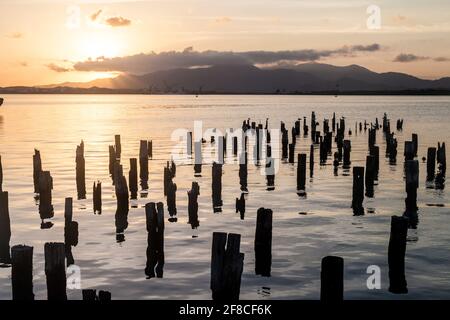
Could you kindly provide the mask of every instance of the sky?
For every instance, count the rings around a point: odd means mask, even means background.
[[[140,1],[122,0],[0,0],[0,86],[37,85],[84,81],[115,76],[123,72],[141,74],[169,67],[197,67],[220,63],[250,63],[261,67],[290,66],[298,63],[315,62],[343,65],[357,64],[377,72],[402,72],[426,79],[436,79],[450,75],[450,0],[380,0],[376,1],[350,0],[145,0]]]

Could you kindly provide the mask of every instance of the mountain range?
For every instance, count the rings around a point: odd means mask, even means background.
[[[450,91],[450,77],[433,80],[421,79],[407,74],[394,72],[378,73],[357,65],[339,66],[317,63],[306,63],[284,68],[261,68],[251,65],[217,65],[200,68],[182,68],[158,71],[141,75],[123,74],[114,78],[100,79],[82,83],[67,82],[53,85],[37,86],[32,89],[38,91],[51,92],[56,90],[60,92],[93,91],[98,92],[103,90],[109,93],[114,91],[127,92],[166,93],[234,93],[241,94],[246,93],[259,94],[282,93],[318,93],[325,92],[344,93],[373,92],[430,91]],[[1,88],[0,92],[8,92],[7,88]],[[20,87],[23,91],[27,87]]]

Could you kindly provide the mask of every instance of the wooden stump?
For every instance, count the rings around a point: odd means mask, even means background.
[[[12,300],[34,300],[33,285],[33,247],[22,245],[16,245],[11,248],[11,252],[12,270],[11,274],[12,292]]]
[[[390,293],[403,294],[408,292],[406,279],[405,276],[405,262],[406,242],[408,226],[408,218],[403,216],[400,217],[396,216],[391,216],[391,229],[388,252],[389,276],[390,283],[389,288]]]
[[[130,195],[131,199],[137,199],[138,187],[138,182],[137,163],[137,159],[135,158],[131,158],[130,161],[129,180],[129,187]]]
[[[255,274],[267,277],[270,277],[271,273],[272,253],[272,217],[273,213],[271,209],[259,208],[257,212],[257,216],[255,238],[254,242],[255,258]]]
[[[322,259],[321,268],[321,281],[320,300],[327,303],[334,303],[343,301],[344,286],[343,282],[344,274],[344,262],[343,258],[335,256],[327,256]]]
[[[65,248],[64,243],[45,243],[44,249],[45,255],[45,271],[47,282],[47,294],[48,300],[67,300],[66,289],[65,255]]]
[[[85,172],[85,168],[84,147],[84,143],[85,142],[81,141],[80,145],[77,146],[76,151],[76,182],[78,197],[78,199],[85,199],[86,197],[86,193]]]
[[[198,214],[198,197],[200,193],[200,188],[197,182],[192,182],[192,187],[190,188],[192,189],[187,192],[188,196],[188,213],[189,219],[188,223],[190,224],[192,229],[196,229],[199,225]]]
[[[102,210],[102,193],[101,182],[99,181],[96,182],[98,183],[94,182],[93,187],[93,209],[95,214],[101,214]]]
[[[145,208],[146,212],[146,222],[148,235],[147,260],[145,271],[145,273],[149,279],[155,277],[161,278],[163,277],[164,257],[164,216],[163,203],[160,202],[155,205],[154,201],[146,204]]]
[[[40,151],[36,149],[34,150],[35,154],[33,156],[33,175],[34,187],[34,191],[35,193],[39,193],[39,178],[42,171],[42,163],[40,153]]]
[[[52,197],[53,181],[49,171],[41,171],[39,178],[39,211],[41,219],[48,219],[54,217],[54,212],[52,202]]]
[[[360,215],[364,214],[363,202],[364,198],[364,167],[353,167],[353,184],[352,201],[352,205],[353,211],[355,215]]]

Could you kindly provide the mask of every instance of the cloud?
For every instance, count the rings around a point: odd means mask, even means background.
[[[248,51],[244,52],[224,51],[195,51],[191,46],[182,51],[172,51],[157,53],[153,52],[144,54],[144,53],[129,56],[110,58],[101,57],[94,60],[90,59],[78,62],[74,64],[74,69],[78,71],[121,72],[140,74],[162,70],[178,68],[188,68],[201,66],[220,65],[255,65],[274,64],[285,62],[295,63],[316,61],[325,58],[340,56],[349,56],[357,54],[359,52],[375,52],[381,50],[380,44],[371,44],[369,45],[361,45],[345,46],[340,48],[329,50],[320,50],[310,49],[296,50],[274,51]]]
[[[102,12],[101,8],[100,10],[99,10],[91,15],[90,17],[91,21],[96,21],[98,17],[99,17]]]
[[[432,59],[436,62],[446,62],[450,61],[450,58],[446,57],[436,57]]]
[[[111,17],[106,19],[105,22],[108,25],[114,27],[120,27],[127,26],[131,25],[131,20],[128,19],[120,16],[116,16],[118,17]]]
[[[219,24],[224,24],[229,23],[233,20],[229,17],[225,17],[227,16],[224,17],[220,17],[215,19],[215,22]]]
[[[19,65],[22,67],[28,67],[28,62],[24,61],[20,61],[22,62],[19,62]]]
[[[24,37],[24,34],[20,32],[15,32],[8,34],[7,37],[13,39],[20,39]]]
[[[55,72],[61,73],[66,72],[72,71],[72,69],[60,66],[53,63],[52,63],[45,65],[47,68]]]
[[[409,54],[401,53],[394,58],[393,62],[398,62],[405,63],[418,61],[431,59],[429,58],[431,57],[423,56],[418,56],[414,54]]]

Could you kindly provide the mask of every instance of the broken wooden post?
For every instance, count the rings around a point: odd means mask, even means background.
[[[345,168],[349,168],[351,163],[350,159],[351,149],[351,141],[349,140],[344,140],[343,143],[343,167]]]
[[[239,168],[240,191],[246,192],[248,191],[247,186],[248,173],[247,162],[247,152],[243,152],[240,159]]]
[[[301,132],[300,125],[301,122],[299,117],[295,122],[295,132],[296,136],[300,136],[300,130]]]
[[[282,158],[284,159],[288,158],[288,133],[285,129],[285,131],[282,131]]]
[[[115,146],[110,145],[109,148],[109,171],[114,183],[114,168],[116,161],[116,153],[114,147]]]
[[[76,151],[76,183],[77,189],[78,199],[85,199],[86,197],[85,171],[84,145],[84,141],[81,141],[80,145],[77,146]]]
[[[170,218],[167,220],[170,222],[177,222],[177,216],[176,197],[177,185],[171,180],[169,183],[168,187],[167,198],[167,203],[168,211]]]
[[[152,140],[150,140],[148,141],[147,142],[148,158],[151,159],[153,159],[153,145]]]
[[[427,176],[426,180],[429,181],[433,181],[435,177],[435,173],[436,169],[435,170],[436,160],[436,148],[432,147],[429,147],[427,151]]]
[[[405,182],[407,196],[405,200],[406,212],[413,212],[417,211],[417,189],[419,185],[419,165],[418,160],[407,160],[405,165],[406,177],[406,184]]]
[[[304,137],[307,137],[308,133],[308,129],[309,129],[307,124],[306,123],[306,117],[304,117],[303,120],[303,131]]]
[[[404,144],[404,152],[405,162],[409,160],[413,160],[414,158],[414,145],[412,141],[405,141]]]
[[[413,151],[414,157],[417,157],[418,147],[418,135],[414,133],[412,135]]]
[[[297,192],[299,195],[303,195],[307,193],[305,192],[306,188],[306,154],[298,154],[297,175]]]
[[[129,185],[130,195],[131,199],[137,199],[138,187],[138,182],[137,163],[137,159],[135,158],[130,158],[130,162],[129,179]]]
[[[245,216],[245,194],[243,193],[242,192],[240,198],[236,198],[236,213],[240,212],[240,216],[241,220],[244,220]]]
[[[391,227],[388,251],[389,277],[390,284],[389,285],[389,291],[396,294],[403,294],[408,292],[406,279],[405,276],[405,263],[406,243],[408,227],[408,218],[404,216],[391,216]]]
[[[120,135],[115,135],[115,159],[120,159],[121,157],[121,141]]]
[[[35,193],[39,193],[39,178],[42,171],[42,163],[40,153],[40,151],[36,149],[34,150],[35,154],[33,156],[33,175],[34,187],[34,191]]]
[[[374,180],[378,181],[379,165],[379,146],[372,146],[370,150],[370,155],[373,156],[373,162],[374,160],[373,167],[374,171],[373,172],[374,176]]]
[[[214,212],[221,212],[221,211],[220,207],[223,205],[222,200],[222,164],[217,163],[213,161],[212,168],[212,196]]]
[[[334,303],[343,301],[344,287],[344,259],[340,257],[334,256],[327,256],[322,259],[321,266],[321,279],[320,300],[324,302],[330,303]]]
[[[445,175],[446,169],[446,151],[445,142],[441,143],[443,144],[438,143],[438,147],[436,156],[439,172],[440,170],[442,174]]]
[[[39,210],[40,216],[42,220],[54,217],[54,212],[52,202],[52,197],[53,181],[49,171],[41,171],[39,178]]]
[[[191,226],[192,229],[196,229],[199,225],[198,214],[198,197],[200,193],[200,188],[197,182],[192,182],[192,185],[191,190],[187,191],[188,197],[188,214],[189,218],[188,222]]]
[[[227,234],[222,232],[213,232],[211,267],[211,276],[210,287],[212,291],[212,299],[215,301],[238,301],[240,292],[241,277],[243,269],[244,254],[239,252],[240,250],[240,234],[228,234],[228,240],[227,238]]]
[[[374,195],[374,191],[375,171],[375,159],[373,155],[368,155],[366,158],[366,162],[365,185],[366,191],[365,195],[368,197],[373,197]]]
[[[10,250],[10,244],[11,232],[9,211],[8,196],[8,192],[4,191],[0,193],[0,264],[7,264],[7,265],[11,263]]]
[[[3,190],[2,188],[3,184],[3,170],[2,166],[1,155],[0,156],[0,192],[4,191]]]
[[[148,189],[148,177],[149,173],[148,168],[148,146],[147,141],[141,139],[140,144],[139,160],[140,166],[140,177],[142,189]]]
[[[271,209],[259,208],[257,212],[257,216],[255,238],[254,242],[255,260],[255,274],[267,277],[270,277],[271,273],[272,253],[272,217],[273,213]]]
[[[372,128],[369,128],[368,142],[368,146],[369,150],[376,144],[376,130]]]
[[[145,205],[146,217],[146,223],[148,235],[147,241],[148,243],[146,254],[147,258],[145,273],[149,279],[155,277],[161,278],[163,277],[164,257],[164,214],[163,203],[159,202],[155,205],[154,201]]]
[[[11,248],[11,260],[12,268],[11,273],[12,295],[13,300],[27,301],[34,300],[33,285],[33,247],[22,245],[16,245]]]
[[[73,210],[73,198],[65,198],[65,210],[64,215],[65,219],[64,234],[65,254],[67,263],[67,266],[74,264],[74,261],[71,248],[72,246],[76,246],[78,243],[78,238],[79,234],[78,229],[78,223],[72,220]]]
[[[267,189],[265,190],[271,191],[275,190],[275,159],[271,157],[266,157],[265,172],[267,184]]]
[[[96,182],[98,183],[94,182],[93,187],[93,208],[94,214],[101,214],[102,210],[102,195],[101,182],[99,181]]]
[[[291,143],[290,145],[289,143],[289,157],[288,161],[293,164],[294,163],[295,149],[295,144]]]
[[[363,215],[364,213],[363,203],[364,197],[364,167],[353,167],[353,183],[352,202],[352,206],[351,206],[353,209],[354,215]]]
[[[119,241],[123,241],[123,233],[128,226],[128,220],[127,220],[129,209],[129,196],[126,178],[123,175],[123,169],[122,165],[116,165],[116,177],[115,192],[117,203],[117,207],[115,216],[116,236]]]
[[[64,243],[45,243],[44,249],[45,257],[45,270],[47,286],[47,294],[48,300],[67,300],[66,289],[65,252],[65,248]]]
[[[314,167],[314,146],[312,143],[310,146],[310,152],[309,163],[310,175],[311,179],[313,177]]]

